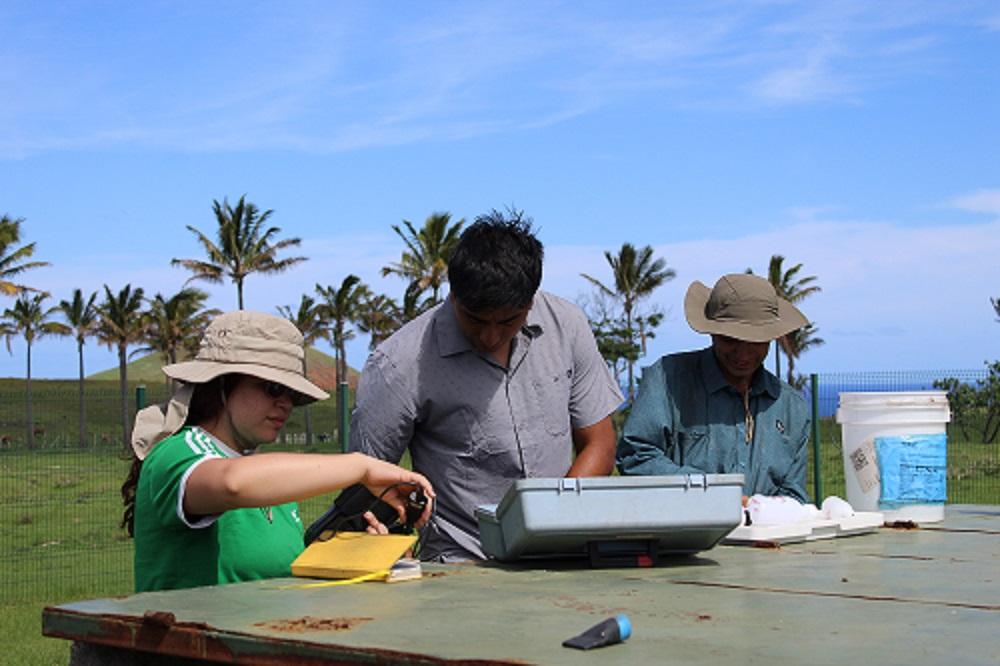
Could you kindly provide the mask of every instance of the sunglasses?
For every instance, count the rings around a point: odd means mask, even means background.
[[[282,384],[271,381],[262,381],[260,385],[265,394],[272,399],[278,399],[285,396],[293,397],[295,392],[291,389]]]

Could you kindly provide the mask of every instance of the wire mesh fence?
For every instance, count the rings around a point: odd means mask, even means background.
[[[1000,375],[994,367],[981,370],[856,372],[848,373],[829,373],[818,375],[817,403],[818,407],[821,493],[823,497],[834,495],[846,497],[842,445],[842,429],[836,420],[841,393],[902,392],[947,390],[952,418],[947,425],[947,491],[949,503],[1000,504],[1000,441],[997,437],[995,425],[1000,415]],[[816,479],[810,474],[809,491],[816,500]],[[804,390],[807,399],[811,400],[811,388],[808,384]]]
[[[78,385],[74,382],[33,382],[31,426],[28,421],[26,386],[20,380],[0,380],[0,554],[5,564],[0,584],[0,597],[4,602],[33,601],[57,603],[77,598],[123,594],[132,592],[132,542],[118,526],[122,512],[119,489],[130,465],[122,440],[121,395],[115,383],[85,386],[85,435],[80,435]],[[968,371],[836,373],[819,375],[817,396],[820,439],[820,469],[823,495],[845,495],[840,428],[835,419],[839,393],[847,391],[914,391],[949,386],[957,402],[948,431],[948,502],[957,503],[1000,504],[1000,446],[989,428],[1000,404],[997,394],[999,370]],[[294,411],[278,449],[338,452],[336,403],[332,400],[309,407],[313,444],[306,444],[304,410]],[[318,498],[301,506],[304,522],[323,512],[330,498]],[[166,386],[145,386],[144,402],[151,403],[166,399]],[[138,386],[129,385],[126,406],[130,416],[136,408]],[[815,497],[813,478],[809,488]]]
[[[28,418],[28,388],[23,380],[0,379],[0,556],[5,564],[0,580],[0,602],[42,601],[56,603],[77,598],[131,593],[133,586],[131,541],[119,526],[122,510],[120,487],[132,463],[122,421],[122,396],[116,382],[86,382],[83,402],[84,426],[81,432],[79,386],[73,381],[32,381],[30,422]],[[308,407],[309,434],[307,438],[306,409],[296,409],[288,422],[275,449],[331,452],[340,451],[335,400],[331,400]],[[137,406],[165,401],[169,394],[166,385],[142,386],[130,382],[124,399],[130,422]],[[318,497],[314,507],[302,506],[303,520],[320,515],[328,501]]]

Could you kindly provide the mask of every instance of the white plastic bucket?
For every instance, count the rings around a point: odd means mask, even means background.
[[[944,502],[924,503],[887,503],[882,501],[882,481],[876,447],[876,438],[937,436],[946,437],[946,425],[950,420],[950,410],[946,393],[942,391],[916,391],[912,392],[845,392],[839,394],[840,405],[836,417],[842,429],[842,444],[847,500],[856,511],[882,511],[886,521],[938,522],[944,519]]]

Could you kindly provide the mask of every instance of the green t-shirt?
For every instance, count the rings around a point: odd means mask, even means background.
[[[253,580],[290,575],[290,564],[303,550],[303,528],[296,502],[268,508],[233,509],[220,515],[202,516],[184,515],[182,500],[187,478],[197,465],[213,458],[240,456],[199,427],[187,427],[157,444],[143,462],[136,494],[135,517],[135,591],[175,589]]]

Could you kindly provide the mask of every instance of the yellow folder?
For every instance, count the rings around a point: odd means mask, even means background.
[[[417,535],[373,535],[361,532],[340,532],[327,541],[313,541],[291,564],[292,573],[297,576],[340,579],[351,578],[384,572],[388,573],[393,566],[417,540]]]

